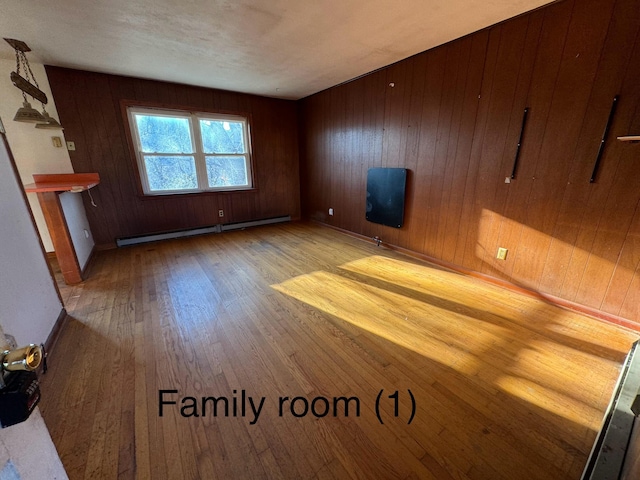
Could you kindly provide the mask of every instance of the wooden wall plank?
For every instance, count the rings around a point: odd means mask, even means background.
[[[438,246],[441,242],[443,233],[439,228],[443,204],[443,197],[446,169],[448,159],[447,154],[449,150],[449,132],[452,126],[452,122],[460,57],[462,53],[462,45],[456,42],[445,45],[446,57],[444,68],[444,79],[442,85],[442,91],[440,99],[439,114],[435,131],[435,154],[433,160],[432,178],[428,198],[430,213],[426,218],[427,222],[426,227],[429,234],[425,238],[424,249],[427,254],[437,256]]]
[[[471,153],[467,178],[465,184],[465,198],[461,216],[461,220],[465,222],[465,227],[456,243],[461,246],[458,250],[458,256],[460,263],[479,270],[481,266],[477,253],[478,249],[478,224],[477,219],[481,213],[481,207],[476,199],[480,194],[477,190],[483,186],[482,164],[481,159],[489,112],[489,102],[482,101],[483,97],[487,97],[491,89],[497,60],[497,56],[501,30],[496,28],[486,30],[478,35],[484,34],[483,70],[481,83],[478,94],[479,101],[475,127],[471,145]]]
[[[504,180],[511,172],[520,130],[508,127],[515,124],[521,127],[524,110],[522,97],[516,96],[519,84],[526,84],[530,82],[531,69],[527,67],[527,63],[532,63],[531,59],[523,56],[529,32],[529,18],[522,17],[498,27],[501,31],[499,48],[490,91],[483,94],[483,102],[489,103],[487,122],[483,139],[482,157],[480,158],[481,184],[477,186],[476,191],[480,197],[487,200],[482,204],[476,235],[480,240],[476,253],[480,262],[481,271],[490,274],[498,273],[500,276],[511,264],[509,255],[506,261],[495,259],[498,247],[511,248],[513,244],[498,242],[503,225],[505,205],[508,197],[510,184],[506,184]],[[504,151],[510,151],[511,155],[506,156]],[[515,102],[519,104],[515,112],[514,107]]]
[[[554,92],[562,62],[562,54],[568,33],[574,2],[570,1],[555,4],[546,9],[534,65],[528,98],[528,104],[530,108],[526,140],[522,146],[518,179],[510,189],[504,216],[510,219],[516,236],[513,245],[502,245],[511,250],[510,255],[512,266],[511,279],[527,279],[521,283],[530,288],[535,288],[537,270],[543,254],[540,250],[546,249],[547,238],[544,233],[529,226],[527,222],[531,210],[537,207],[531,203],[536,197],[536,183],[542,180],[536,173],[540,162],[547,161],[540,156],[548,120],[551,114]],[[534,275],[529,275],[530,268],[534,271]]]
[[[349,131],[348,146],[348,156],[345,163],[346,168],[344,181],[346,182],[345,189],[345,193],[348,197],[347,204],[356,204],[362,201],[365,196],[366,188],[365,183],[362,181],[363,177],[362,167],[363,163],[363,155],[366,149],[363,146],[363,96],[355,94],[360,87],[354,83],[351,83],[346,90],[346,102],[347,106],[346,125]],[[362,212],[355,209],[348,209],[345,211],[339,211],[338,214],[345,219],[343,229],[360,221],[360,216]]]
[[[613,8],[613,2],[597,0],[582,3],[573,9],[554,90],[549,113],[539,154],[540,159],[535,175],[538,180],[534,183],[529,201],[526,223],[528,227],[534,229],[539,240],[536,249],[535,260],[523,263],[529,270],[533,288],[549,291],[551,284],[559,283],[556,275],[547,274],[547,282],[540,285],[545,264],[557,265],[566,258],[565,238],[555,237],[562,242],[556,242],[557,249],[550,251],[551,237],[567,183],[567,178],[580,133],[599,60]],[[593,16],[595,9],[599,15]]]
[[[640,179],[638,173],[638,153],[631,149],[631,145],[612,140],[603,157],[603,170],[598,181],[599,186],[608,187],[606,199],[602,202],[601,215],[590,253],[576,297],[578,302],[599,308],[618,309],[624,297],[611,291],[612,283],[614,288],[622,289],[631,279],[624,270],[636,271],[637,265],[633,253],[633,242],[636,232],[632,223],[639,203]],[[639,128],[638,114],[640,105],[637,86],[640,75],[640,36],[637,36],[634,48],[620,93],[620,100],[612,126],[613,131],[627,131],[631,128]],[[626,243],[632,250],[624,249]],[[626,276],[628,281],[621,280]],[[610,225],[616,225],[615,230]]]
[[[498,182],[512,173],[518,141],[521,133],[524,114],[524,109],[528,107],[528,120],[523,133],[522,142],[531,146],[530,128],[531,116],[531,108],[529,96],[537,55],[546,15],[546,10],[540,10],[527,16],[528,20],[527,33],[518,76],[518,82],[515,93],[509,126],[510,134],[504,151],[503,166],[500,171],[501,175]],[[530,189],[532,180],[535,158],[529,157],[525,163],[520,159],[514,177],[509,184],[501,184],[499,188],[503,189],[507,186],[504,199],[499,211],[501,215],[499,233],[496,246],[508,246],[509,251],[506,262],[500,267],[503,278],[514,281],[513,274],[514,259],[517,258],[518,246],[522,233],[522,226],[518,224],[518,219],[524,218],[526,211],[526,195]]]
[[[387,87],[385,71],[381,71],[365,77],[359,81],[363,83],[364,107],[363,119],[364,123],[364,141],[365,155],[360,182],[364,185],[366,192],[366,179],[368,168],[383,166],[382,150],[383,152],[384,104]],[[365,196],[352,206],[336,206],[340,208],[352,208],[360,212],[359,217],[359,224],[364,234],[370,237],[378,236],[378,225],[366,221],[365,214]],[[318,200],[322,203],[322,195]],[[329,122],[325,117],[324,121]]]
[[[386,69],[386,82],[385,109],[382,160],[381,167],[394,168],[406,168],[404,150],[406,130],[404,117],[407,104],[406,99],[410,98],[412,88],[411,81],[413,64],[409,62],[400,62]],[[399,245],[399,229],[379,225],[377,234],[386,242]]]
[[[416,214],[416,209],[420,208],[416,201],[418,195],[416,178],[421,160],[419,156],[420,146],[420,135],[422,120],[422,115],[426,80],[425,76],[428,60],[428,55],[422,54],[415,57],[415,64],[411,76],[412,89],[406,97],[407,103],[406,126],[407,130],[405,148],[405,166],[408,170],[405,212],[405,224],[408,231],[412,231],[421,222],[421,218]],[[402,235],[401,239],[403,248],[410,248],[411,235]]]
[[[435,159],[436,137],[433,133],[437,130],[438,119],[440,115],[440,110],[443,86],[445,79],[444,73],[447,51],[443,46],[430,52],[427,56],[426,68],[424,72],[425,80],[421,118],[421,126],[418,141],[418,163],[414,177],[414,206],[412,212],[415,219],[411,225],[416,225],[412,230],[408,244],[410,249],[418,251],[423,251],[425,245],[434,234],[433,229],[428,226],[434,223],[433,218],[437,212],[432,208],[432,201],[431,192]]]
[[[635,207],[635,215],[625,238],[615,270],[610,280],[602,306],[602,310],[617,315],[621,315],[622,311],[625,315],[634,314],[640,309],[640,293],[638,285],[640,270],[640,201]]]
[[[637,36],[640,25],[640,13],[635,0],[617,1],[608,30],[580,134],[556,224],[553,231],[550,253],[542,278],[541,287],[556,295],[574,294],[577,287],[575,280],[584,270],[584,263],[578,260],[586,257],[578,244],[581,222],[585,223],[590,231],[595,231],[594,216],[588,208],[589,198],[595,185],[588,183],[593,167],[593,161],[583,161],[598,151],[601,135],[612,104],[612,100],[620,91],[625,73],[633,50],[629,48],[629,39]],[[567,268],[553,268],[556,264],[566,265]]]
[[[229,92],[219,92],[197,87],[86,72],[47,66],[47,72],[67,139],[75,141],[77,150],[70,155],[75,172],[100,172],[101,184],[95,189],[96,209],[85,203],[89,222],[97,244],[112,244],[116,238],[170,230],[182,229],[285,215],[300,218],[299,200],[300,196],[298,149],[297,108],[295,102]],[[129,146],[129,132],[122,116],[121,100],[128,100],[178,106],[195,110],[215,110],[248,114],[251,121],[256,190],[247,192],[155,197],[143,197],[138,190],[135,161]],[[217,215],[218,209],[226,210],[222,223]]]
[[[452,259],[455,247],[457,227],[459,223],[460,205],[456,200],[461,192],[457,191],[460,181],[459,172],[464,169],[467,162],[465,156],[463,144],[473,138],[473,126],[475,122],[475,109],[477,105],[477,93],[480,85],[476,85],[478,68],[483,66],[483,57],[473,58],[473,37],[467,37],[458,42],[459,55],[455,83],[454,102],[452,106],[452,122],[447,137],[447,160],[444,172],[442,196],[443,211],[438,223],[438,235],[436,249],[438,257],[448,261]],[[474,91],[475,101],[468,102],[468,89]]]
[[[476,35],[470,38],[470,55],[465,78],[464,92],[461,104],[462,108],[459,133],[457,139],[456,151],[452,182],[449,200],[450,207],[447,216],[447,223],[445,227],[449,234],[443,245],[442,258],[453,263],[459,247],[459,240],[465,240],[468,226],[464,220],[466,188],[470,170],[477,167],[477,163],[472,163],[471,159],[480,101],[485,62],[485,52],[487,45],[487,37],[483,35]]]
[[[336,114],[338,118],[338,124],[335,133],[332,137],[331,152],[331,156],[333,160],[333,167],[330,173],[331,197],[332,204],[341,205],[345,204],[345,198],[348,180],[345,177],[345,171],[350,152],[347,148],[343,148],[347,143],[351,135],[348,130],[345,107],[346,97],[346,89],[333,90],[331,95],[332,101],[332,109]],[[338,226],[344,226],[344,222],[339,222]]]
[[[316,94],[300,102],[306,140],[301,151],[306,177],[303,195],[307,216],[327,222],[321,213],[329,206],[352,214],[341,219],[339,227],[371,237],[378,235],[391,244],[540,291],[640,322],[637,293],[631,288],[638,285],[637,208],[640,197],[637,146],[608,144],[597,183],[587,182],[613,95],[622,94],[611,136],[627,134],[638,116],[640,61],[634,47],[640,26],[640,0],[561,1],[431,50],[354,81]],[[335,190],[350,189],[366,177],[366,169],[391,163],[412,169],[407,201],[407,222],[400,231],[363,221],[363,201],[354,194],[340,194]],[[530,108],[516,179],[505,185],[511,169],[525,106]],[[360,158],[361,169],[346,165],[340,172],[353,178],[338,178],[330,172],[346,157]],[[505,262],[494,259],[498,246],[510,249]],[[336,132],[347,127],[353,137],[344,143]],[[390,93],[388,82],[401,78]],[[331,98],[345,98],[344,106]],[[349,120],[362,117],[362,124]]]
[[[624,286],[618,283],[625,269],[636,270],[636,264],[629,265],[627,255],[623,256],[623,247],[632,234],[630,228],[638,200],[637,193],[640,189],[639,179],[637,173],[637,153],[630,149],[628,144],[610,140],[604,152],[599,175],[592,187],[589,203],[590,209],[584,217],[581,231],[589,231],[591,242],[588,256],[582,255],[584,267],[579,285],[575,290],[576,300],[587,304],[614,310],[620,308],[621,295],[615,306],[611,303],[614,296],[610,290],[610,284],[615,278],[618,289]],[[640,77],[640,33],[637,26],[635,44],[625,70],[624,79],[619,90],[620,98],[617,111],[611,127],[613,132],[627,132],[640,126],[638,119],[638,109],[640,98],[637,94],[638,77]],[[608,291],[609,302],[605,302],[604,295]],[[639,22],[640,12],[636,11],[635,16]],[[615,224],[617,228],[610,228]]]
[[[475,197],[485,199],[483,203],[476,202],[477,207],[476,214],[479,220],[472,227],[472,236],[476,239],[474,243],[477,269],[486,273],[501,272],[509,263],[495,258],[503,211],[509,187],[504,181],[506,174],[504,166],[504,152],[506,148],[516,90],[520,81],[525,82],[529,79],[518,76],[528,30],[528,18],[521,17],[509,23],[497,27],[490,32],[495,40],[490,44],[491,48],[496,48],[495,64],[485,72],[485,76],[491,76],[491,81],[484,81],[481,103],[487,104],[487,116],[482,137],[482,148],[480,155],[479,174],[476,178]],[[517,138],[511,137],[511,142],[517,143]]]

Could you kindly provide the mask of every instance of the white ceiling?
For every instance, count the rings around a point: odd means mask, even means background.
[[[351,79],[433,47],[546,4],[551,0],[167,0],[64,0],[46,1],[0,0],[0,36],[25,41],[32,50],[27,58],[46,64],[100,72],[155,79],[283,98],[298,99]],[[13,58],[13,49],[0,40],[0,58]]]

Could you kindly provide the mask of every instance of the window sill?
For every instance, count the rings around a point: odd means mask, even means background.
[[[137,197],[144,200],[157,199],[164,199],[189,197],[225,195],[234,194],[255,193],[259,190],[255,187],[235,190],[224,190],[212,191],[208,190],[195,192],[180,192],[172,193],[150,194],[138,193]]]

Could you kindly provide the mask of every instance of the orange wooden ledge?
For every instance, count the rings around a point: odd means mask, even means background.
[[[82,192],[99,184],[100,179],[98,173],[81,173],[77,174],[33,174],[34,183],[24,186],[25,191],[29,193],[36,193],[51,237],[55,252],[65,283],[70,284],[76,284],[83,281],[82,274],[75,249],[73,245],[67,222],[59,198],[59,194],[67,191]]]
[[[34,183],[24,186],[26,193],[51,192],[60,192],[71,191],[78,192],[87,190],[99,184],[100,180],[98,173],[80,173],[76,174],[33,174]]]

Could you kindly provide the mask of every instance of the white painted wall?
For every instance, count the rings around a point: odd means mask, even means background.
[[[94,245],[94,241],[91,232],[87,219],[84,206],[81,195],[87,195],[87,193],[75,193],[67,192],[60,195],[60,201],[64,212],[71,238],[75,248],[78,261],[82,270],[88,261]]]
[[[0,331],[14,336],[19,346],[31,343],[40,343],[45,341],[62,310],[62,306],[49,270],[17,178],[11,166],[8,152],[0,137]],[[66,474],[37,407],[28,420],[22,423],[0,430],[0,478],[12,478],[33,479],[37,478],[66,479]]]
[[[3,120],[8,140],[23,184],[33,183],[32,174],[63,173],[73,173],[72,163],[65,145],[64,130],[37,129],[31,124],[12,121],[18,108],[22,105],[23,99],[21,92],[11,82],[10,73],[16,69],[15,61],[0,59],[0,116]],[[63,208],[78,257],[80,267],[84,269],[89,253],[94,245],[93,237],[86,238],[83,231],[85,228],[90,231],[86,217],[84,206],[78,199],[63,202]],[[55,118],[59,119],[45,70],[43,65],[30,59],[30,65],[41,90],[47,95],[48,101],[46,108],[48,113]],[[36,194],[31,192],[27,196],[34,215],[39,233],[46,251],[50,252],[54,250],[51,240]],[[59,148],[54,147],[51,140],[53,136],[61,136],[63,147]],[[34,108],[41,110],[40,104],[27,97]]]
[[[48,267],[19,184],[14,174],[6,148],[0,138],[0,322],[6,334],[13,335],[20,345],[45,342],[63,308]]]

